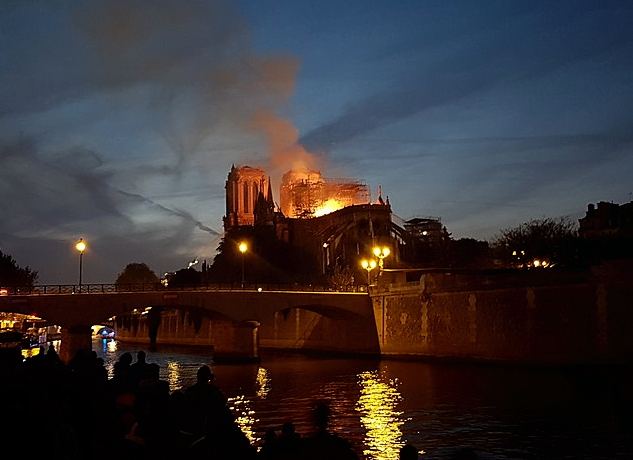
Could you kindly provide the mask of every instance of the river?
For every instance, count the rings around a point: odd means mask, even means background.
[[[161,366],[161,378],[168,381],[172,391],[181,390],[194,383],[197,369],[204,364],[210,365],[216,376],[216,383],[227,397],[238,422],[253,444],[259,445],[268,429],[279,431],[283,422],[292,421],[300,434],[309,435],[313,429],[309,411],[316,400],[328,400],[332,410],[331,430],[349,440],[360,458],[376,460],[397,459],[400,447],[407,441],[418,447],[421,459],[459,459],[458,452],[470,449],[481,459],[618,459],[633,458],[633,440],[630,417],[633,406],[633,370],[626,368],[555,369],[511,366],[318,357],[295,354],[263,353],[260,363],[238,364],[214,363],[212,357],[199,350],[161,348],[156,351],[146,350],[148,362],[155,362]],[[114,363],[123,352],[132,352],[135,361],[138,347],[125,345],[113,340],[95,340],[93,347],[112,376]]]

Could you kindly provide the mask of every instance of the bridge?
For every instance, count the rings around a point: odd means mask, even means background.
[[[342,321],[348,325],[357,347],[370,350],[375,348],[374,340],[367,341],[367,333],[375,339],[375,326],[372,304],[365,285],[342,290],[310,285],[257,285],[221,284],[171,287],[167,288],[161,285],[129,285],[92,284],[88,285],[46,285],[21,288],[6,288],[0,291],[0,311],[33,315],[62,327],[62,349],[59,354],[66,361],[70,360],[80,348],[91,348],[91,325],[102,323],[120,315],[129,314],[136,311],[161,310],[166,308],[202,312],[208,317],[230,322],[234,328],[247,326],[257,331],[242,337],[261,337],[270,344],[275,341],[281,343],[296,342],[298,335],[312,333],[317,323],[321,323],[321,339],[346,342],[346,348],[351,344],[339,335]],[[292,322],[292,327],[285,326],[294,336],[280,336],[280,311],[287,323]],[[303,316],[297,315],[294,319],[288,320],[289,311],[303,310]],[[259,343],[241,347],[256,353]]]

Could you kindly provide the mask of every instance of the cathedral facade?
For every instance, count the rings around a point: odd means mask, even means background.
[[[258,212],[267,211],[274,207],[270,178],[265,175],[265,171],[261,168],[246,166],[236,167],[232,165],[225,185],[226,211],[224,218],[224,228],[226,232],[234,227],[255,225]]]

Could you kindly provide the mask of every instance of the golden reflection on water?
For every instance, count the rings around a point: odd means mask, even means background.
[[[363,452],[366,458],[377,460],[397,460],[399,456],[399,451],[403,444],[401,427],[404,423],[403,412],[395,409],[403,398],[397,389],[397,381],[383,381],[378,371],[367,371],[358,375],[359,384],[362,388],[356,407],[361,414],[360,420],[367,431],[364,443],[367,448]]]
[[[265,368],[259,367],[256,378],[257,390],[257,397],[262,398],[260,399],[265,399],[268,394],[270,390],[271,380],[269,373]]]
[[[249,440],[254,446],[261,441],[253,427],[259,420],[255,418],[255,412],[251,407],[251,400],[242,394],[237,396],[228,398],[228,404],[232,412],[235,414],[236,422]],[[256,381],[257,386],[256,395],[259,398],[265,399],[271,388],[271,380],[268,371],[264,368],[260,367],[257,372]]]
[[[113,353],[117,350],[118,346],[117,345],[117,341],[112,339],[103,339],[105,343],[105,346],[108,352]]]
[[[228,398],[228,405],[235,416],[237,425],[238,424],[242,431],[253,445],[258,443],[261,439],[257,435],[253,428],[253,426],[258,420],[254,418],[255,411],[251,410],[251,401],[243,395]]]
[[[167,380],[169,384],[171,390],[174,391],[178,390],[182,388],[181,367],[179,363],[175,360],[171,360],[167,362]]]

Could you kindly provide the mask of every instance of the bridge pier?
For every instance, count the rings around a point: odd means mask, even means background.
[[[62,361],[66,364],[70,364],[71,360],[75,357],[79,350],[83,349],[89,352],[92,348],[92,327],[83,325],[73,325],[75,326],[61,328],[61,343],[59,353],[58,353]]]

